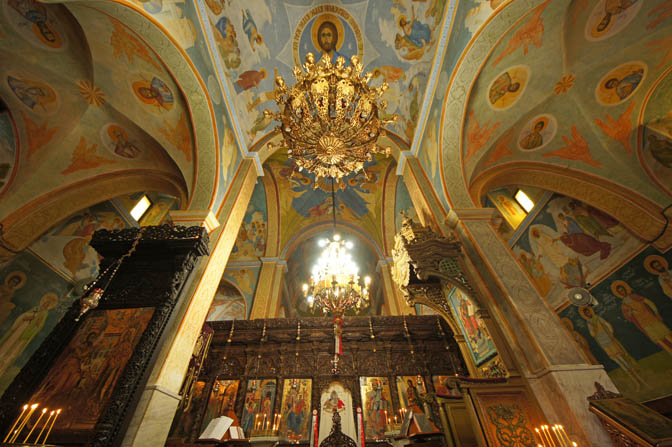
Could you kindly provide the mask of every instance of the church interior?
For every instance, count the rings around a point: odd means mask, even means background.
[[[202,445],[255,446],[538,447],[672,445],[672,21],[672,0],[5,0],[0,7],[0,433],[3,445],[188,447]]]

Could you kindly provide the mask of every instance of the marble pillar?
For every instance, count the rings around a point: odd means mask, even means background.
[[[474,266],[473,276],[481,280],[482,291],[490,298],[483,300],[487,310],[507,341],[521,373],[537,399],[549,424],[562,424],[573,439],[581,445],[610,445],[609,439],[594,415],[589,414],[586,398],[593,393],[593,382],[598,381],[611,391],[616,389],[601,365],[587,365],[582,354],[544,298],[540,296],[491,223],[492,213],[486,209],[451,210],[447,223],[454,228],[462,241],[465,253]]]
[[[149,379],[123,438],[122,446],[159,446],[164,444],[180,399],[179,392],[194,347],[221,279],[229,256],[234,244],[257,178],[253,160],[244,160],[231,186],[231,192],[220,209],[219,215],[220,225],[211,235],[210,256],[199,263],[192,275],[193,280],[184,291],[172,323],[165,330],[165,338],[151,371]],[[201,224],[207,228],[209,224],[205,219]]]
[[[281,302],[281,294],[284,274],[287,270],[287,266],[286,261],[278,258],[269,258],[261,257],[262,265],[260,271],[251,312],[250,319],[276,318]]]

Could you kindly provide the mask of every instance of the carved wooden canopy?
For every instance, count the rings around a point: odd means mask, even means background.
[[[468,279],[464,263],[464,256],[461,243],[455,236],[445,237],[405,216],[403,220],[400,232],[395,235],[395,246],[392,252],[394,260],[393,279],[403,292],[409,304],[424,304],[438,311],[452,323],[453,317],[441,286],[441,280],[459,288],[469,295],[474,295],[474,290]]]

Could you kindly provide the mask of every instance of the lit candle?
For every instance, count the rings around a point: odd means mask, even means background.
[[[45,436],[44,441],[43,439],[42,445],[45,445],[49,435],[52,430],[56,420],[61,411],[61,409],[56,410],[56,414],[52,421],[51,425]]]
[[[47,410],[46,406],[42,411],[42,412],[38,419],[33,426],[26,437],[24,438],[23,443],[25,444],[32,433],[37,426]]]
[[[13,443],[21,432],[24,427],[32,415],[32,414],[38,406],[39,404],[35,403],[30,406],[30,410],[10,439],[8,442]]]
[[[13,425],[7,434],[3,441],[3,443],[7,442],[7,441],[12,433],[13,433],[15,428],[23,416],[26,410],[28,409],[29,405],[27,404],[23,406],[23,409],[21,413],[14,423]]]
[[[42,434],[47,426],[48,426],[52,416],[55,414],[55,410],[52,410],[49,415],[48,418],[44,424],[35,441],[35,444],[37,444]]]
[[[566,440],[566,445],[569,447],[570,447],[571,440],[564,429],[565,428],[561,425],[559,425],[559,430],[560,432]]]
[[[547,425],[543,425],[545,426],[542,426],[542,431],[545,433],[549,440],[549,445],[552,447],[556,447],[555,443],[552,438],[552,436],[549,429]]]
[[[538,428],[535,428],[537,435],[541,441],[543,445],[541,446],[544,447],[548,447],[542,433],[541,434]]]

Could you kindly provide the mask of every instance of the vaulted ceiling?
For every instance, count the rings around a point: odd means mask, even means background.
[[[48,202],[54,194],[111,178],[125,178],[134,189],[159,189],[179,197],[183,208],[218,210],[242,159],[253,159],[262,178],[267,203],[275,196],[278,226],[272,249],[275,256],[285,253],[302,230],[317,227],[330,221],[330,184],[319,184],[314,190],[310,176],[290,176],[291,163],[282,152],[271,153],[268,142],[279,142],[274,123],[265,118],[262,110],[276,107],[270,94],[276,74],[292,83],[292,69],[310,52],[321,53],[317,31],[324,22],[333,24],[337,55],[359,55],[374,83],[389,82],[387,113],[400,115],[381,142],[394,148],[392,158],[377,158],[369,167],[372,179],[350,178],[346,190],[336,194],[339,224],[356,227],[382,259],[389,256],[396,212],[407,207],[396,198],[408,195],[398,187],[395,173],[407,155],[417,156],[444,209],[480,206],[488,189],[507,184],[527,184],[568,194],[573,191],[592,205],[600,198],[578,190],[576,179],[625,197],[653,216],[666,205],[672,192],[670,67],[672,6],[670,0],[607,2],[600,0],[551,1],[547,0],[342,0],[333,2],[300,0],[199,0],[67,1],[59,2],[5,2],[0,9],[0,80],[0,94],[10,113],[12,131],[4,131],[2,160],[8,164],[0,191],[4,229],[21,224],[26,206]],[[88,206],[93,199],[72,192],[73,208]]]

